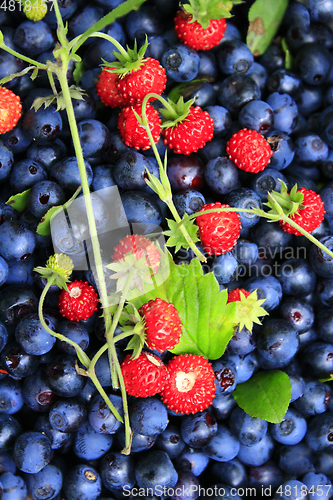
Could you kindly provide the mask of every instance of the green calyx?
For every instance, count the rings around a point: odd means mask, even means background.
[[[241,300],[235,302],[236,306],[236,318],[239,324],[238,325],[239,331],[244,327],[248,329],[252,333],[253,325],[254,323],[258,324],[262,324],[258,317],[268,315],[267,311],[261,307],[265,300],[265,299],[259,300],[257,296],[257,292],[255,289],[247,298],[241,291],[240,294]]]
[[[297,185],[296,183],[288,194],[288,189],[285,183],[281,181],[281,193],[273,191],[268,194],[268,202],[264,204],[271,209],[267,214],[276,215],[285,215],[288,217],[293,217],[299,214],[298,210],[302,209],[305,207],[302,205],[304,197],[303,193],[297,191]]]
[[[144,285],[153,283],[152,279],[153,271],[147,264],[146,258],[144,256],[137,260],[136,255],[129,253],[122,260],[113,263],[106,266],[105,267],[115,272],[114,274],[109,277],[117,280],[117,291],[123,290],[124,287],[130,275],[131,279],[129,286],[129,290],[137,289],[144,293]]]
[[[212,19],[221,19],[228,18],[232,16],[230,12],[234,4],[240,4],[244,0],[189,0],[189,3],[182,5],[182,9],[192,17],[191,22],[197,22],[205,29],[208,27],[209,23]]]
[[[67,289],[67,284],[74,268],[73,262],[71,258],[64,254],[55,254],[50,256],[47,262],[45,267],[37,267],[33,270],[42,275],[45,279],[49,280],[54,277],[54,282],[53,284],[57,285],[61,289]]]
[[[102,66],[105,66],[107,71],[118,74],[121,79],[123,77],[130,72],[135,71],[141,68],[144,64],[146,59],[144,57],[146,50],[148,46],[148,41],[146,36],[146,40],[143,46],[138,50],[137,47],[137,41],[135,40],[133,49],[130,49],[127,45],[127,49],[120,52],[113,51],[113,53],[117,58],[119,62],[115,62],[109,63],[103,60],[104,62]]]
[[[167,128],[174,127],[178,124],[182,122],[186,119],[195,100],[196,99],[192,99],[184,103],[184,98],[181,96],[175,104],[171,99],[167,98],[167,105],[165,109],[160,109],[160,113],[163,115],[162,121],[162,125],[161,123],[162,128]]]

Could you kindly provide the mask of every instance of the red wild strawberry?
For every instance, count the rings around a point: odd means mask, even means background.
[[[9,131],[13,129],[16,125],[18,121],[21,116],[22,106],[21,102],[20,97],[15,94],[10,90],[5,87],[0,87],[0,134],[4,134]]]
[[[194,99],[184,102],[182,97],[175,103],[168,99],[169,108],[160,110],[164,118],[162,122],[162,133],[165,143],[174,153],[188,155],[204,147],[206,143],[212,139],[214,130],[214,121],[209,115],[207,111],[203,111],[200,107],[192,107]]]
[[[228,298],[227,303],[238,301],[242,300],[241,299],[241,297],[240,293],[242,292],[245,297],[248,297],[250,294],[250,292],[242,288],[236,288],[228,293]]]
[[[80,281],[74,281],[68,285],[68,292],[64,288],[59,296],[58,307],[59,305],[59,311],[63,316],[72,321],[77,321],[86,320],[92,316],[97,309],[98,297],[93,287],[86,282]]]
[[[140,260],[143,257],[145,257],[145,262],[151,269],[154,275],[156,273],[160,265],[160,254],[157,247],[152,243],[150,239],[142,235],[129,235],[120,240],[120,242],[115,246],[112,258],[113,262],[117,262],[124,259],[127,254],[135,254],[136,260]]]
[[[148,57],[138,61],[139,63],[137,68],[130,71],[121,76],[120,77],[117,83],[117,87],[122,96],[131,104],[141,102],[147,94],[154,93],[161,95],[166,86],[166,73],[164,68],[160,64],[158,60]]]
[[[242,170],[253,173],[257,173],[263,170],[270,163],[270,159],[273,153],[268,142],[261,134],[254,130],[243,129],[236,133],[235,133],[227,143],[226,150],[229,156],[229,159],[233,161],[236,166]]]
[[[142,351],[140,355],[135,359],[131,359],[130,355],[127,355],[121,365],[121,369],[124,380],[126,392],[131,396],[140,397],[150,397],[162,391],[165,384],[168,378],[168,372],[166,367],[158,356]]]
[[[108,70],[112,68],[105,67],[102,71],[99,76],[98,81],[96,85],[96,91],[100,98],[103,104],[112,108],[121,108],[128,105],[130,103],[120,94],[116,84],[118,78],[117,74]]]
[[[138,150],[146,150],[150,148],[151,144],[146,131],[143,125],[140,125],[135,115],[134,110],[142,119],[142,108],[141,103],[124,108],[120,113],[118,119],[118,126],[122,140],[127,146],[132,147]],[[149,126],[155,143],[159,140],[161,131],[161,125],[160,127],[161,120],[157,111],[148,103],[146,107],[146,114]]]
[[[156,350],[159,352],[172,349],[178,343],[182,333],[182,327],[178,312],[172,303],[168,303],[160,298],[158,298],[143,305],[139,310],[140,315],[143,317],[145,324],[146,343],[149,349]]]
[[[319,194],[317,194],[313,191],[302,187],[295,192],[303,194],[303,200],[300,204],[297,213],[289,216],[295,222],[304,229],[311,234],[314,229],[317,228],[324,219],[325,212],[324,208],[324,204]],[[283,230],[284,231],[297,236],[303,234],[291,225],[280,220],[279,223]]]
[[[202,356],[190,354],[175,356],[167,365],[169,377],[161,393],[161,398],[168,408],[178,413],[184,414],[194,413],[205,410],[211,404],[215,394],[215,379],[214,372],[210,363]]]
[[[128,104],[133,104],[142,102],[145,96],[150,93],[161,95],[166,86],[166,74],[165,70],[156,59],[144,56],[148,43],[147,41],[138,51],[136,42],[135,40],[134,49],[122,49],[120,53],[113,52],[118,60],[117,62],[107,63],[108,68],[113,71],[116,76],[115,82],[118,90]]]
[[[235,212],[214,212],[197,216],[196,223],[199,227],[199,235],[205,252],[209,255],[220,255],[230,250],[236,245],[241,229],[241,225],[239,213]],[[228,205],[217,202],[216,203],[204,204],[201,208],[199,212],[212,209],[232,208]]]
[[[174,20],[175,24],[175,31],[178,38],[186,45],[196,50],[208,50],[218,45],[220,41],[223,37],[227,26],[224,18],[220,19],[211,19],[206,27],[203,27],[198,21],[194,21],[192,15],[187,12],[183,8],[178,11]]]

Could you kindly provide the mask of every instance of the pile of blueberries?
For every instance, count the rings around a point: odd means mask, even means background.
[[[210,260],[204,272],[213,271],[222,288],[256,290],[269,314],[252,334],[245,328],[235,333],[223,357],[213,362],[216,379],[216,396],[208,410],[187,416],[169,412],[159,398],[129,398],[131,426],[134,432],[131,455],[120,454],[124,444],[124,427],[113,416],[91,382],[77,372],[74,348],[48,335],[40,324],[36,308],[45,280],[32,269],[44,264],[53,251],[51,236],[36,235],[36,226],[49,208],[67,201],[81,183],[65,112],[52,107],[30,110],[33,99],[51,94],[46,74],[41,72],[33,82],[27,75],[5,84],[22,98],[23,114],[17,126],[0,140],[0,500],[105,500],[141,497],[149,499],[195,500],[199,497],[226,498],[254,497],[297,500],[333,497],[333,392],[330,383],[325,382],[333,373],[333,260],[306,239],[283,232],[280,226],[243,213],[241,237],[233,251]],[[150,0],[138,9],[103,30],[124,45],[149,40],[147,55],[160,60],[168,76],[166,95],[178,85],[197,79],[198,83],[182,87],[182,92],[210,114],[215,123],[214,138],[197,154],[168,156],[168,173],[179,215],[196,213],[204,203],[218,201],[240,208],[263,207],[269,190],[281,190],[281,181],[320,192],[326,209],[325,220],[312,234],[333,250],[333,0],[290,1],[278,34],[264,54],[255,58],[245,43],[251,0],[235,7],[222,42],[214,50],[198,52],[178,43],[173,28],[173,19],[178,9],[177,0]],[[102,106],[95,89],[102,61],[116,61],[109,41],[88,39],[81,50],[84,68],[78,85],[86,91],[85,100],[73,100],[91,190],[97,193],[93,199],[97,224],[102,227],[108,215],[98,190],[118,186],[128,222],[165,226],[166,208],[144,182],[145,167],[158,172],[152,151],[138,152],[122,143],[117,127],[117,111]],[[232,391],[258,370],[283,369],[289,376],[292,384],[290,408],[280,424],[271,424],[246,414],[236,403]],[[53,59],[56,19],[52,9],[41,22],[27,21],[16,2],[8,1],[0,5],[0,26],[6,45],[42,62]],[[226,156],[226,141],[241,128],[253,129],[265,135],[274,153],[268,168],[257,174],[242,173]],[[105,342],[103,324],[99,311],[86,321],[72,322],[60,317],[57,304],[60,289],[52,287],[46,297],[45,318],[52,329],[77,341],[90,357]],[[70,39],[79,35],[122,0],[59,0],[60,11],[68,26]],[[107,353],[96,364],[96,375],[118,410],[123,412],[120,394],[112,389]],[[0,50],[0,78],[22,70],[26,63]],[[5,203],[10,196],[32,188],[27,209],[20,213]],[[73,250],[66,230],[59,227],[55,243],[65,253]],[[189,262],[194,254],[182,248],[174,257],[177,263]],[[74,271],[73,278],[94,282],[90,272]],[[67,78],[71,84],[77,76],[72,65]],[[120,343],[118,353],[121,360],[126,343]],[[162,155],[166,148],[160,140],[157,147]]]

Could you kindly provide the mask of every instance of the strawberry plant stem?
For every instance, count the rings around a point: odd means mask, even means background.
[[[104,39],[108,41],[114,45],[119,51],[126,60],[130,62],[131,60],[130,56],[120,43],[115,39],[109,35],[103,33],[97,32],[95,32],[90,35],[90,37],[95,37]]]
[[[151,93],[146,96],[143,101],[142,106],[142,123],[146,131],[155,155],[157,161],[159,166],[160,173],[161,179],[164,179],[164,185],[162,184],[164,191],[171,193],[171,187],[169,181],[166,176],[163,176],[164,167],[160,156],[155,143],[149,126],[147,117],[146,112],[146,108],[148,101],[148,99],[154,96],[162,102],[168,106],[169,106],[167,102],[157,94]],[[180,229],[184,236],[188,244],[193,251],[195,255],[199,258],[201,262],[207,262],[205,257],[196,246],[193,241],[185,227],[183,225],[179,225]],[[175,220],[178,224],[182,221],[177,211],[172,199],[172,195],[166,197],[162,197],[158,191],[155,192],[160,196],[161,200],[165,202],[170,210]],[[167,181],[168,185],[165,185]]]
[[[47,70],[47,65],[34,60],[17,52],[9,47],[4,43],[0,43],[0,49],[2,49],[11,54],[17,58],[22,60],[30,64],[31,65],[43,70]]]

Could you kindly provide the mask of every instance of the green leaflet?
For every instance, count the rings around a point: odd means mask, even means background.
[[[75,192],[71,198],[63,205],[58,206],[54,206],[50,208],[41,220],[37,227],[37,231],[36,229],[37,234],[45,236],[45,235],[49,235],[51,233],[50,226],[50,222],[53,215],[58,211],[69,206],[70,205],[72,201],[74,201],[79,194],[81,190],[81,186],[79,186],[79,187]]]
[[[290,51],[285,38],[283,38],[281,42],[281,46],[285,54],[285,68],[288,69],[292,69],[293,65],[293,58]]]
[[[235,303],[227,303],[227,290],[220,291],[218,283],[212,272],[204,275],[199,259],[193,259],[189,265],[185,264],[175,265],[169,254],[170,268],[170,274],[168,279],[157,289],[144,296],[131,301],[137,308],[152,299],[159,297],[173,303],[178,311],[183,327],[183,332],[180,341],[171,352],[177,354],[190,353],[204,356],[212,360],[217,359],[224,353],[225,349],[233,334],[237,322],[235,317],[236,313]]]
[[[233,393],[234,397],[241,408],[251,416],[259,418],[271,423],[277,423],[281,422],[288,408],[291,397],[291,385],[290,380],[287,374],[278,370],[271,370],[257,373],[244,383],[238,385]]]
[[[288,0],[256,0],[249,10],[249,25],[246,42],[252,53],[256,56],[262,55],[270,45],[279,28],[288,5]]]
[[[203,78],[198,78],[188,82],[179,84],[173,87],[169,94],[168,93],[168,98],[175,102],[179,101],[178,100],[181,96],[185,98],[189,96],[194,92],[195,92],[201,87],[204,82],[210,81],[209,78],[205,77]]]
[[[8,205],[20,212],[23,212],[27,207],[31,190],[32,189],[29,189],[21,193],[19,193],[10,197],[6,203]]]

